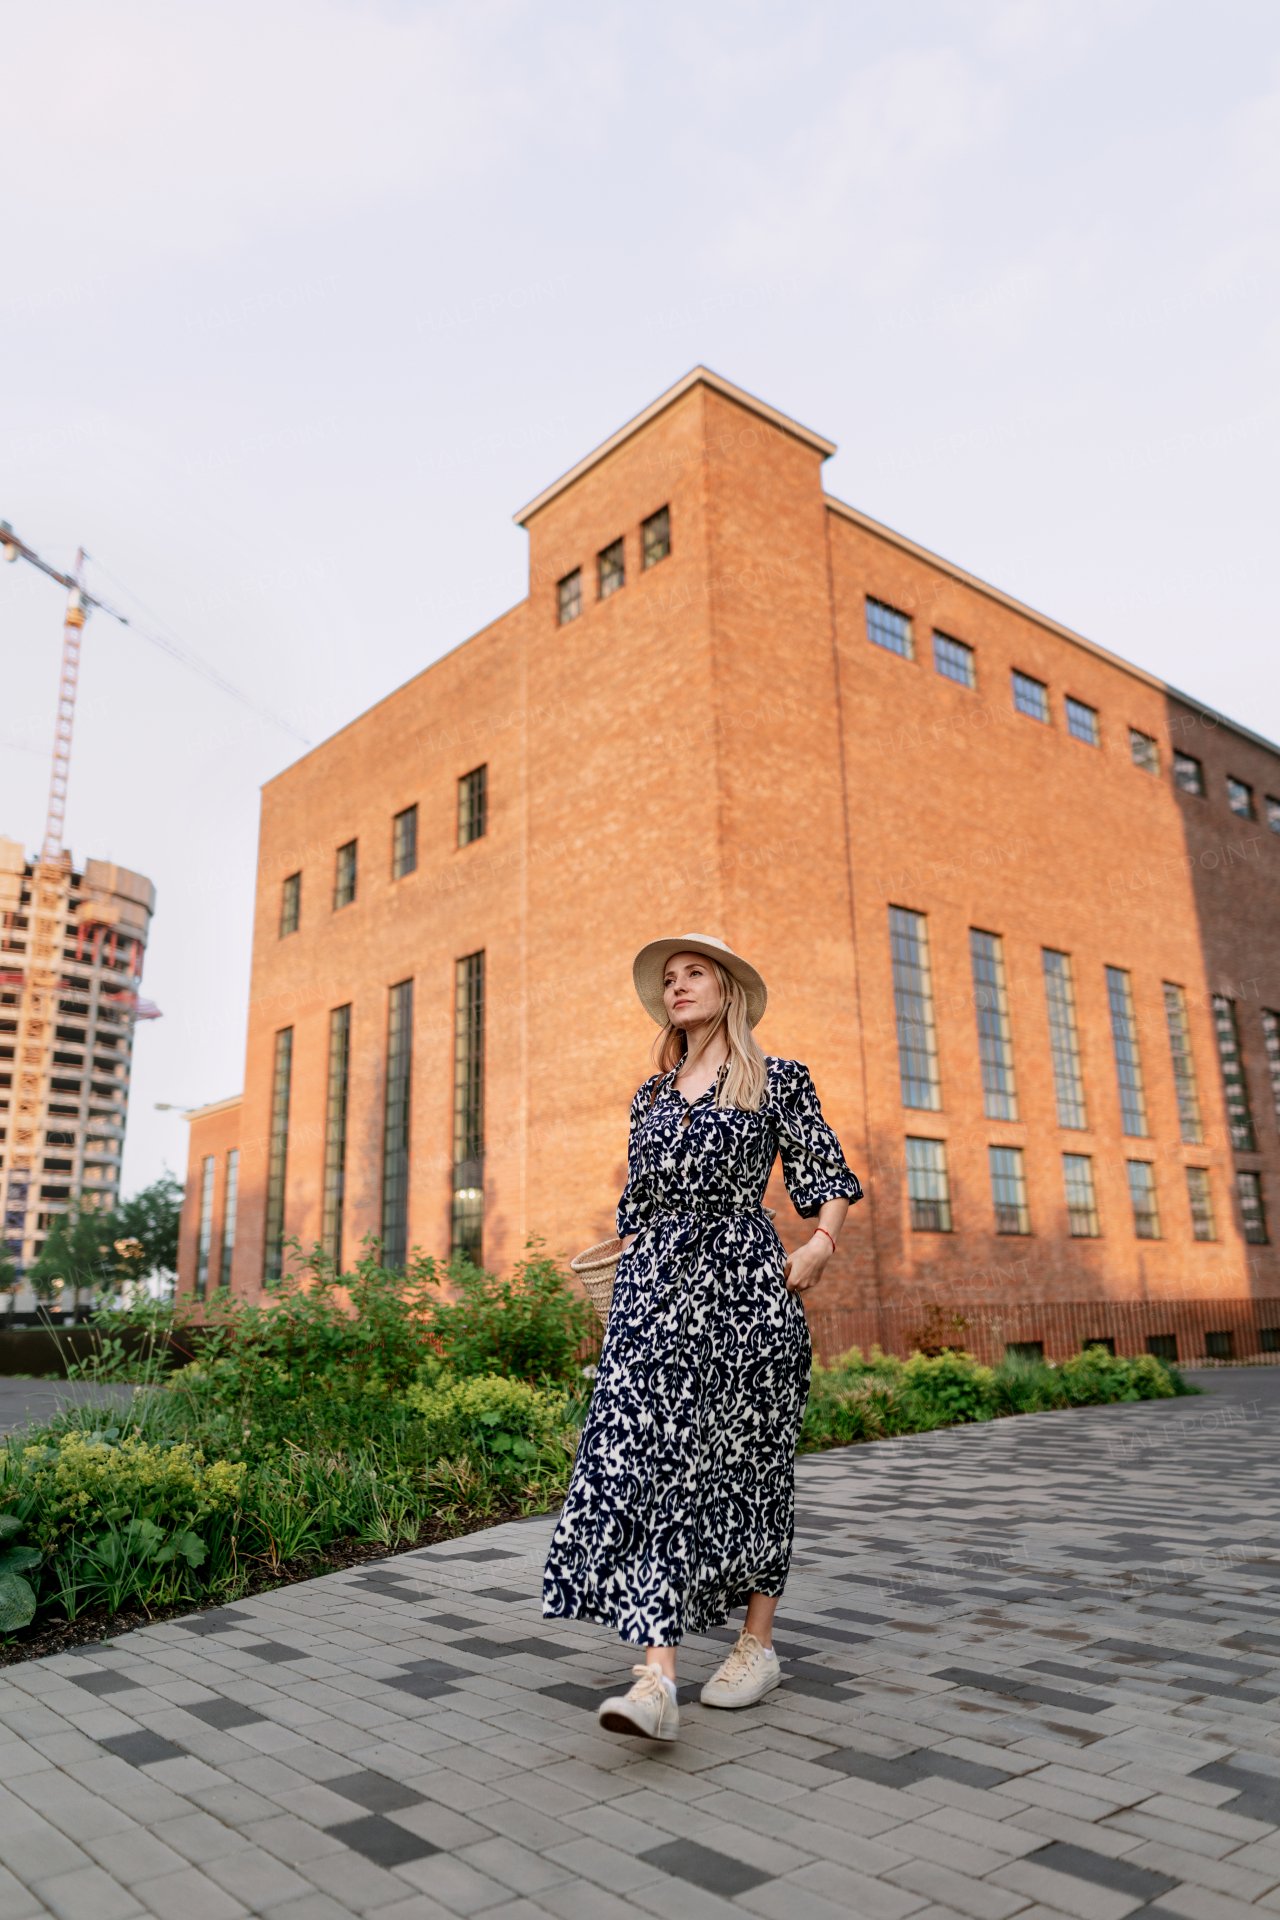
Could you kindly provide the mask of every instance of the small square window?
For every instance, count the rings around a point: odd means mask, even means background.
[[[910,1223],[912,1231],[951,1232],[952,1223],[945,1141],[909,1137],[906,1141],[906,1155]]]
[[[642,523],[642,570],[646,570],[668,556],[671,551],[669,506],[664,506]]]
[[[598,597],[603,600],[625,585],[625,559],[623,538],[618,538],[597,555],[598,577]]]
[[[933,635],[933,648],[935,667],[938,672],[971,689],[976,688],[975,656],[973,648],[936,631]]]
[[[1006,1358],[1027,1362],[1044,1362],[1044,1345],[1043,1341],[1006,1342],[1005,1349]]]
[[[1198,1241],[1212,1242],[1217,1239],[1213,1210],[1209,1170],[1205,1168],[1191,1166],[1186,1168],[1188,1192],[1193,1228],[1193,1237]]]
[[[463,848],[487,833],[487,764],[463,776],[459,781],[458,800],[458,846]]]
[[[333,906],[336,911],[354,901],[356,894],[357,868],[357,841],[353,841],[338,848],[336,854]]]
[[[1272,832],[1280,834],[1280,800],[1268,794],[1265,798],[1266,823]]]
[[[1238,1171],[1237,1179],[1244,1235],[1246,1243],[1261,1245],[1270,1244],[1267,1227],[1260,1174],[1254,1171]]]
[[[1183,791],[1198,797],[1203,797],[1205,792],[1202,764],[1197,758],[1175,750],[1173,758],[1173,772],[1175,785]]]
[[[1132,762],[1135,766],[1154,775],[1159,775],[1160,771],[1159,748],[1155,739],[1131,728],[1129,735]]]
[[[1259,1329],[1259,1340],[1260,1350],[1264,1352],[1280,1352],[1280,1327],[1265,1327]]]
[[[1176,1364],[1178,1357],[1176,1334],[1149,1335],[1146,1340],[1146,1350],[1148,1354],[1160,1360]]]
[[[417,870],[417,845],[418,807],[414,805],[393,817],[392,877],[397,880]]]
[[[578,618],[582,612],[581,569],[577,569],[560,580],[557,587],[558,605],[558,623],[562,626]]]
[[[1096,747],[1101,744],[1098,711],[1068,695],[1065,702],[1068,731],[1072,737]]]
[[[1205,1335],[1205,1354],[1207,1358],[1230,1360],[1233,1356],[1233,1330],[1223,1330],[1221,1331],[1207,1331]]]
[[[1013,702],[1016,710],[1043,723],[1048,723],[1050,717],[1047,689],[1046,685],[1014,669],[1012,676]]]
[[[1256,817],[1254,803],[1253,789],[1247,784],[1228,775],[1226,781],[1229,807],[1232,812],[1241,817],[1252,820]]]
[[[997,1234],[1026,1235],[1030,1230],[1022,1150],[1017,1148],[990,1146],[988,1151],[996,1230]]]
[[[279,934],[282,939],[298,929],[300,916],[300,892],[301,874],[299,872],[287,877],[283,883]]]
[[[1081,1344],[1081,1352],[1086,1353],[1092,1348],[1101,1348],[1114,1358],[1116,1350],[1114,1336],[1092,1336],[1083,1340]]]
[[[1127,1162],[1128,1183],[1133,1210],[1135,1235],[1140,1238],[1158,1240],[1161,1236],[1153,1164],[1132,1160]]]
[[[868,639],[873,643],[911,661],[914,657],[912,623],[910,617],[869,596],[865,600]]]

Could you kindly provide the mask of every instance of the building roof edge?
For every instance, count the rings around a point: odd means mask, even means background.
[[[950,577],[1094,656],[1120,668],[1138,680],[1182,702],[1272,754],[1280,756],[1280,746],[1218,710],[1071,629],[866,514],[829,495],[823,495],[827,509],[891,543],[904,552],[947,573]]]
[[[184,1112],[182,1118],[189,1122],[203,1119],[239,1106],[244,1098],[242,1092]]]
[[[837,452],[835,444],[705,367],[698,365],[512,516],[516,524],[525,526],[531,518],[594,466],[696,386],[704,385],[732,400],[771,424],[780,428],[821,454],[824,460]]]

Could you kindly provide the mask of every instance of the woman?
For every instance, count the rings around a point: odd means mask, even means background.
[[[732,1653],[701,1692],[703,1705],[731,1708],[752,1704],[780,1682],[771,1624],[788,1573],[793,1527],[795,1450],[808,1392],[811,1351],[800,1295],[818,1283],[859,1186],[822,1114],[806,1067],[762,1055],[751,1031],[765,1011],[767,991],[758,972],[716,939],[688,934],[651,942],[636,956],[633,972],[639,998],[663,1031],[655,1048],[659,1072],[641,1087],[632,1103],[628,1178],[616,1219],[623,1245],[595,1388],[544,1576],[544,1616],[599,1620],[646,1653],[629,1694],[602,1703],[599,1722],[610,1730],[670,1740],[677,1736],[676,1651],[685,1632],[705,1632],[746,1603],[746,1622]],[[817,1221],[812,1239],[788,1258],[761,1201],[779,1150],[788,1193],[801,1218]]]

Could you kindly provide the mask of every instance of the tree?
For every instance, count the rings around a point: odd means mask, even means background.
[[[17,1293],[21,1284],[17,1264],[0,1248],[0,1294],[7,1294],[9,1299],[8,1310],[11,1315],[14,1310]]]
[[[143,1250],[141,1258],[135,1255],[127,1261],[128,1278],[143,1279],[159,1274],[176,1274],[178,1262],[179,1225],[184,1193],[183,1184],[167,1170],[159,1179],[123,1203],[110,1218],[112,1243],[124,1240],[136,1242]]]

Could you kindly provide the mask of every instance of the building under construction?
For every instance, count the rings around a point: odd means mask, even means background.
[[[121,1158],[128,1110],[133,1030],[136,1020],[155,1013],[138,995],[155,895],[149,879],[108,862],[89,860],[76,872],[69,853],[32,862],[18,842],[0,837],[0,1212],[3,1218],[3,1252],[23,1270],[36,1258],[55,1216],[79,1205],[111,1209],[118,1201]]]

